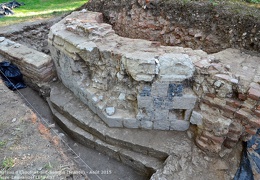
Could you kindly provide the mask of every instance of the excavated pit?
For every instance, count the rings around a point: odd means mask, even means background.
[[[247,21],[247,29],[222,29],[228,21],[213,21],[215,18],[222,17],[222,14],[207,7],[202,12],[196,11],[196,18],[205,17],[200,13],[211,12],[208,18],[203,18],[203,23],[212,21],[211,25],[217,24],[215,29],[211,26],[206,25],[203,30],[199,28],[202,23],[197,19],[195,24],[186,20],[192,16],[194,6],[198,8],[199,4],[191,7],[187,5],[188,12],[178,16],[183,22],[170,17],[161,12],[168,6],[159,3],[152,6],[141,1],[99,2],[90,1],[86,6],[91,10],[99,10],[103,12],[105,21],[113,24],[113,30],[109,24],[102,23],[102,14],[83,11],[74,13],[53,26],[48,39],[52,56],[58,76],[66,87],[98,116],[109,127],[127,129],[148,129],[152,135],[155,130],[177,131],[187,131],[189,135],[193,134],[192,139],[205,152],[223,157],[227,157],[240,144],[241,140],[246,141],[253,135],[260,126],[259,115],[260,68],[255,65],[260,63],[259,57],[244,53],[236,49],[225,49],[231,47],[242,48],[253,51],[259,51],[259,41],[255,40],[259,38],[259,24],[250,22],[255,21],[236,17],[231,21]],[[167,158],[167,164],[152,177],[174,177],[164,173],[175,160],[171,150],[165,154],[164,150],[155,148],[157,152],[150,151],[152,156],[161,159]],[[69,109],[53,99],[50,103],[55,104],[54,112],[65,110],[69,115]],[[120,139],[120,147],[128,148],[132,145],[124,139]],[[124,38],[119,36],[147,39],[152,41]],[[139,147],[133,151],[148,151],[143,147]],[[118,143],[112,138],[108,140],[110,144]],[[111,135],[105,133],[100,136],[98,132],[95,136],[101,137]],[[168,47],[162,45],[177,45],[182,47]],[[131,164],[122,155],[121,160]],[[194,49],[202,49],[206,51],[192,49],[183,47],[190,47]],[[146,168],[142,167],[144,172],[148,172]],[[130,8],[124,10],[123,5]],[[191,23],[193,27],[187,28]],[[86,140],[80,140],[87,144]],[[210,55],[205,52],[214,53]],[[173,172],[178,172],[177,168]]]
[[[233,48],[247,50],[254,52],[259,53],[260,45],[259,41],[260,37],[260,25],[259,8],[249,7],[246,5],[227,2],[220,2],[216,4],[208,1],[190,1],[156,0],[131,0],[127,1],[123,0],[118,0],[98,1],[90,0],[84,7],[89,10],[103,13],[105,22],[111,24],[118,35],[125,37],[145,39],[152,41],[158,41],[163,45],[178,46],[196,49],[201,49],[208,53],[215,53],[228,48]]]

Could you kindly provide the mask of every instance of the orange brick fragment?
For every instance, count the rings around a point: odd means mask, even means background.
[[[49,129],[45,127],[42,123],[39,123],[38,125],[38,129],[41,134],[47,136],[45,135],[49,136]]]

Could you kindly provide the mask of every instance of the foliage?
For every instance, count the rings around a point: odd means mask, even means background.
[[[5,141],[0,141],[0,148],[4,147],[6,143]]]
[[[15,14],[11,16],[6,16],[2,18],[0,18],[0,25],[7,25],[19,22],[26,21],[35,20],[37,19],[48,18],[59,15],[65,14],[81,6],[87,2],[89,0],[18,0],[16,1],[20,3],[22,2],[26,5],[21,6],[18,8],[13,9],[13,10]],[[0,0],[0,3],[7,2],[11,1],[9,0]]]
[[[2,167],[5,169],[8,169],[14,166],[14,159],[9,157],[10,158],[5,158],[2,163]]]
[[[247,2],[252,3],[260,3],[260,0],[246,0]]]

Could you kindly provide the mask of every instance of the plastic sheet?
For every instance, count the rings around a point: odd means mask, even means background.
[[[257,133],[248,141],[245,144],[242,157],[238,171],[236,173],[234,180],[252,180],[256,179],[253,177],[259,177],[260,173],[260,129],[258,129]]]
[[[23,80],[23,76],[18,67],[11,63],[6,61],[2,62],[0,62],[0,71],[1,77],[7,87],[12,90],[21,89],[26,87],[26,86]]]
[[[20,6],[24,5],[24,3],[20,3],[15,1],[15,0],[12,1],[4,3],[1,3],[0,6],[0,17],[2,17],[6,15],[10,15],[14,14],[12,10],[14,8],[20,7]]]

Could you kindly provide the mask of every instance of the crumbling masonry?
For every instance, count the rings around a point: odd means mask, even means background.
[[[126,38],[118,36],[109,24],[103,23],[102,14],[84,10],[73,13],[52,27],[48,39],[52,57],[59,77],[65,86],[69,89],[110,127],[134,128],[185,131],[193,124],[197,126],[196,142],[199,147],[210,152],[219,153],[223,150],[229,151],[240,139],[247,140],[260,126],[260,67],[250,65],[259,63],[259,57],[247,57],[236,50],[223,51],[222,54],[231,52],[237,54],[237,59],[225,59],[225,62],[218,58],[218,53],[213,56],[201,50],[195,50],[179,47],[161,46],[160,42]]]

